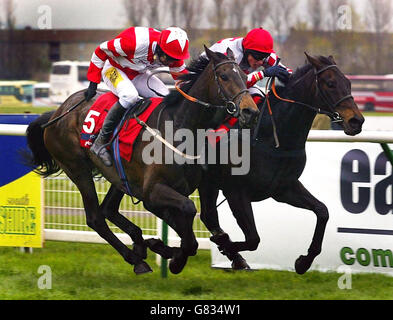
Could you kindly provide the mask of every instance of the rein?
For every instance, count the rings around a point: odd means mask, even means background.
[[[318,76],[325,71],[332,68],[338,68],[337,65],[330,65],[318,71],[314,67],[314,71],[317,91],[316,92],[316,96],[320,95],[330,110],[329,111],[323,110],[314,106],[297,101],[290,99],[284,99],[278,95],[275,87],[275,83],[274,79],[271,88],[273,93],[276,98],[282,101],[290,103],[295,104],[301,105],[313,110],[314,111],[321,114],[325,114],[331,118],[333,122],[342,122],[343,120],[338,112],[334,111],[337,106],[342,102],[353,97],[352,95],[347,95],[343,97],[336,102],[332,104],[328,101],[326,94],[321,90],[319,85]],[[270,109],[270,103],[267,97],[269,107]]]

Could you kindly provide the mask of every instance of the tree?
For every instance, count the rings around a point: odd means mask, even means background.
[[[388,31],[390,26],[392,23],[393,12],[392,11],[393,6],[390,0],[368,0],[368,5],[366,11],[366,23],[367,27],[370,31],[375,32],[374,42],[375,52],[375,58],[369,61],[374,61],[375,67],[375,72],[380,74],[385,72],[384,69],[385,65],[384,60],[381,56],[388,56],[391,50],[384,47],[385,39],[384,32]],[[389,64],[391,62],[385,61]]]
[[[368,0],[368,4],[366,7],[366,23],[370,31],[374,31],[378,34],[388,31],[392,23],[392,8],[393,8],[391,0]]]
[[[15,28],[16,18],[15,20],[14,12],[15,8],[14,5],[13,0],[4,0],[3,4],[5,16],[5,28],[11,30]]]
[[[297,0],[276,0],[272,5],[269,17],[273,28],[272,32],[277,35],[288,34],[290,28],[295,22],[296,17],[294,13],[298,4]]]
[[[178,13],[178,0],[170,0],[170,11],[171,21],[174,26],[176,26],[178,23],[177,19]]]
[[[123,0],[124,5],[129,23],[132,26],[141,26],[145,11],[145,2],[142,0]]]
[[[263,26],[264,21],[265,22],[269,15],[270,9],[269,0],[254,0],[254,2],[251,8],[252,13],[251,14],[251,18],[252,22],[251,24],[252,28],[255,28]]]
[[[347,5],[348,0],[331,0],[327,2],[327,21],[326,21],[328,28],[328,30],[335,31],[338,29],[338,23],[339,17],[340,11],[339,13],[339,8],[344,5]]]
[[[199,22],[201,15],[203,11],[203,2],[202,0],[196,1],[191,1],[183,0],[180,7],[181,11],[182,22],[184,27],[187,32],[188,33],[192,33],[192,31],[197,23]]]
[[[226,20],[226,15],[225,0],[213,0],[213,6],[214,10],[212,12],[209,16],[210,20],[217,30],[218,33],[220,33],[224,27]]]
[[[160,26],[159,9],[160,5],[159,7],[160,0],[150,0],[146,2],[145,3],[145,7],[147,7],[148,8],[147,13],[147,18],[149,27],[152,27],[159,28]]]
[[[241,31],[243,27],[243,22],[245,14],[245,9],[249,7],[251,3],[251,0],[232,0],[229,4],[229,8],[231,13],[231,17],[232,17],[234,21],[234,25],[229,27],[233,27],[237,32]]]
[[[322,6],[321,0],[307,0],[307,5],[308,13],[310,17],[311,27],[313,30],[317,31],[321,30],[322,22],[322,9],[321,4]]]

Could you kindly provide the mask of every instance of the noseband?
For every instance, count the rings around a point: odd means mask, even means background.
[[[342,122],[343,120],[339,113],[335,109],[339,104],[348,99],[353,98],[350,94],[343,97],[334,103],[330,103],[325,93],[321,90],[320,85],[318,80],[318,76],[325,71],[332,68],[338,68],[338,65],[329,65],[317,71],[314,66],[314,71],[316,86],[316,90],[315,95],[316,97],[320,96],[326,105],[330,109],[329,111],[321,110],[321,108],[317,108],[309,104],[304,103],[290,99],[285,99],[279,96],[276,91],[274,78],[272,81],[272,85],[271,88],[274,96],[280,100],[291,103],[301,105],[313,110],[318,113],[325,114],[331,118],[333,122]]]
[[[330,65],[323,68],[317,71],[315,67],[314,70],[316,85],[316,91],[315,95],[321,97],[323,101],[330,110],[330,112],[326,113],[333,121],[334,122],[342,122],[343,120],[336,110],[335,109],[339,104],[348,99],[353,99],[353,96],[350,94],[343,97],[334,103],[330,103],[328,98],[325,92],[324,92],[320,89],[320,85],[318,80],[318,76],[325,71],[333,68],[337,68],[338,70],[338,66],[334,64],[335,65]]]
[[[238,97],[248,92],[248,89],[246,88],[243,89],[233,96],[229,98],[228,97],[219,80],[217,74],[217,69],[221,66],[227,64],[232,64],[238,66],[238,64],[234,61],[225,61],[217,64],[213,69],[214,73],[215,80],[217,84],[219,93],[225,102],[227,107],[227,113],[234,117],[238,118],[240,111],[240,107],[239,105],[242,99],[241,98],[238,105],[235,101]]]

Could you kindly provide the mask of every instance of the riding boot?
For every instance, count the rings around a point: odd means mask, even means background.
[[[105,119],[102,127],[98,136],[91,147],[90,150],[101,159],[104,164],[109,167],[112,166],[112,161],[110,153],[107,149],[106,146],[110,139],[111,135],[120,121],[124,114],[126,110],[119,102],[116,102],[109,111]]]

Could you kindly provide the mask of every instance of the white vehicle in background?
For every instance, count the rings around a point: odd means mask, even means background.
[[[73,61],[61,61],[52,63],[52,68],[51,73],[49,78],[50,88],[50,98],[54,104],[60,104],[64,102],[70,95],[77,91],[87,88],[89,83],[87,79],[87,71],[89,66],[89,62]]]
[[[50,98],[53,104],[58,105],[62,103],[72,94],[80,90],[87,89],[89,82],[87,78],[87,73],[90,63],[89,61],[60,61],[52,63],[52,68],[51,73],[49,78],[50,88]],[[108,90],[107,86],[102,82],[98,86],[99,89],[103,89]]]
[[[50,91],[50,84],[47,82],[41,82],[33,85],[32,101],[32,105],[35,106],[39,107],[44,106],[53,106],[54,104],[51,100],[49,95]]]

